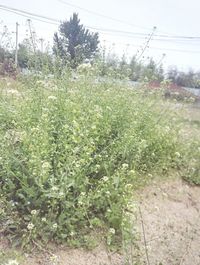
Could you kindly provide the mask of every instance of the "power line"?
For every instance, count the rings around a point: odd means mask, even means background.
[[[9,9],[14,11],[19,12],[33,16],[36,16],[41,18],[44,19],[56,22],[61,22],[57,19],[51,18],[43,15],[35,14],[31,12],[25,11],[21,9],[17,9],[12,7],[9,7],[4,5],[0,5],[0,9],[1,8]]]
[[[19,9],[9,7],[4,5],[0,5],[0,9],[5,10],[3,11],[11,12],[24,17],[42,22],[55,25],[59,25],[60,21],[57,19],[37,14]],[[167,35],[155,34],[154,37],[160,37],[160,39],[156,38],[152,39],[155,41],[172,41],[172,42],[176,41],[195,40],[195,41],[200,40],[200,36],[185,36],[171,35]],[[113,29],[98,28],[92,27],[88,27],[89,29],[101,31],[109,33],[118,33],[128,35],[133,38],[143,39],[148,37],[150,36],[149,34],[133,32],[122,31]],[[171,49],[163,48],[151,47],[151,49],[174,51],[180,52],[199,53],[199,51],[191,51],[187,50]],[[173,39],[168,39],[171,38]]]
[[[128,25],[134,27],[143,29],[147,30],[151,30],[151,28],[147,27],[145,27],[133,24],[123,20],[118,19],[102,14],[95,11],[90,10],[77,5],[75,5],[64,0],[56,0],[59,2],[64,4],[81,10],[94,15],[104,18],[117,22]],[[158,32],[164,33],[168,34],[168,33],[161,31],[158,30]],[[177,36],[181,38],[183,36]],[[184,36],[183,38],[185,38]],[[192,36],[191,38],[193,38]]]
[[[132,36],[130,35],[135,35],[143,37],[146,37],[150,35],[146,33],[133,32],[125,31],[124,31],[112,29],[101,28],[95,27],[89,27],[92,28],[90,29],[97,30],[105,32],[111,32],[115,33],[126,34]],[[154,35],[155,37],[166,38],[173,39],[171,40],[175,39],[176,41],[176,39],[181,40],[181,39],[186,40],[200,40],[200,36],[188,36],[172,35],[155,34]]]
[[[61,3],[62,3],[69,6],[74,7],[88,13],[104,18],[117,22],[128,25],[134,27],[141,28],[139,29],[151,30],[151,28],[141,26],[130,23],[127,22],[122,20],[118,19],[108,16],[104,15],[94,11],[81,7],[65,1],[61,0],[56,0],[59,1]]]
[[[196,49],[196,51],[192,50],[175,49],[171,48],[173,49],[169,48],[162,48],[151,46],[151,49],[157,50],[161,50],[161,51],[165,50],[166,51],[179,52],[188,53],[192,53],[199,54],[200,52],[200,50],[197,51]],[[126,46],[128,46],[126,45],[131,46],[137,48],[141,48],[141,45],[137,45],[130,43],[114,42],[114,43],[110,41],[106,41],[106,42],[110,42],[113,46],[113,44],[117,45],[115,44]]]
[[[0,9],[5,11],[19,15],[29,19],[31,19],[41,22],[54,25],[58,25],[61,23],[59,23],[48,21],[47,21],[37,18],[41,16],[34,14],[30,15],[28,12],[26,15],[24,10],[22,14],[20,10],[16,11],[9,8],[5,8],[1,7],[1,6],[0,4]]]
[[[50,17],[34,13],[23,10],[10,7],[4,5],[0,5],[0,9],[6,11],[15,13],[19,15],[22,15],[29,18],[32,17],[32,19],[38,20],[41,22],[43,22],[51,24],[59,25],[61,22],[60,20]],[[117,30],[115,29],[99,28],[97,27],[87,26],[87,28],[94,30],[102,31],[103,32],[118,33],[133,36],[131,35],[145,37],[149,37],[149,34],[147,33],[134,32]],[[168,39],[189,40],[200,40],[200,36],[191,36],[173,35],[155,34],[154,37],[156,37]],[[75,6],[75,5],[70,4],[62,0],[57,0],[60,1],[65,2],[65,3],[70,5]],[[106,16],[107,18],[114,19]],[[94,11],[89,11],[88,9],[88,12],[92,12]],[[122,22],[123,21],[119,20],[117,21],[121,21]],[[87,9],[82,8],[85,10]],[[43,20],[40,19],[42,18]]]
[[[178,52],[189,53],[200,54],[200,50],[198,51],[187,50],[177,49],[163,48],[155,47],[151,47],[151,49],[162,50],[170,51],[174,52]]]
[[[155,37],[153,37],[151,41],[160,42],[166,42],[175,43],[181,45],[199,45],[200,40],[184,40],[178,39],[180,40],[174,39],[166,39]],[[104,32],[99,29],[96,28],[97,31],[98,29],[98,32],[105,34],[103,35],[115,36],[119,36],[134,39],[143,40],[147,40],[150,35],[145,36],[141,36],[136,34],[134,35],[118,34],[110,32]],[[92,28],[93,30],[95,29],[93,28]]]

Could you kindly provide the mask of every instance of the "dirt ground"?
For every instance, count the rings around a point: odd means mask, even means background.
[[[141,209],[140,224],[143,223],[144,230],[140,227],[143,248],[142,246],[141,251],[144,262],[143,264],[160,265],[200,265],[200,187],[190,186],[181,180],[172,180],[165,182],[158,182],[144,189],[140,198],[141,203],[140,206]],[[147,261],[147,255],[145,252],[144,235],[145,235],[149,264]]]
[[[138,196],[138,205],[137,230],[141,239],[137,242],[140,252],[140,262],[133,259],[134,263],[129,265],[138,265],[142,264],[153,265],[200,265],[200,187],[191,186],[179,179],[172,179],[174,180],[156,181],[150,186],[143,189]],[[49,259],[49,255],[33,255],[25,258],[25,262],[19,263],[23,265],[73,265],[127,265],[122,254],[108,252],[105,247],[100,246],[92,251],[87,251],[80,249],[74,249],[62,248],[54,250],[54,256]],[[5,244],[0,244],[0,249],[5,248]]]
[[[105,247],[101,246],[99,246],[99,247],[91,251],[87,251],[82,249],[71,249],[65,248],[57,250],[54,252],[54,256],[49,257],[48,255],[44,256],[40,255],[36,258],[35,255],[26,259],[26,261],[21,265],[40,265],[38,264],[45,265],[119,265],[123,264],[122,256],[121,255],[116,253],[114,254],[108,253]]]

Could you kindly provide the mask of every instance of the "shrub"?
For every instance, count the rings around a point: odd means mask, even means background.
[[[94,229],[99,228],[107,234],[110,245],[115,237],[121,238],[122,229],[127,220],[124,219],[134,187],[143,182],[152,171],[165,172],[171,167],[176,165],[178,145],[176,135],[176,127],[168,112],[159,109],[160,95],[143,93],[137,90],[125,89],[122,85],[116,84],[112,86],[105,83],[94,84],[88,80],[71,81],[68,79],[49,81],[36,80],[29,77],[29,81],[22,81],[21,86],[21,98],[2,94],[0,105],[0,120],[2,125],[0,131],[0,161],[1,203],[5,210],[1,217],[6,232],[22,240],[23,244],[39,239],[45,240],[67,241],[76,244],[85,244],[84,236]]]

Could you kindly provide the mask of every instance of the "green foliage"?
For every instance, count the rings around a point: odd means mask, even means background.
[[[163,75],[163,71],[162,66],[157,66],[153,59],[151,57],[147,65],[142,67],[141,72],[141,74],[140,79],[142,80],[146,79],[150,81],[153,80],[153,81],[157,80],[161,82],[164,78]]]
[[[9,51],[5,46],[5,48],[1,47],[0,48],[0,75],[3,76],[15,76],[16,74],[16,68],[14,64],[14,57],[13,53]]]
[[[137,57],[133,56],[130,62],[130,67],[131,71],[129,75],[130,80],[134,81],[138,81],[140,79],[140,75],[142,68],[142,64],[137,62],[136,58]]]
[[[152,58],[151,57],[147,63],[145,63],[137,60],[137,59],[134,55],[132,58],[129,63],[128,61],[125,54],[124,53],[120,59],[116,54],[109,50],[107,54],[105,49],[104,48],[101,55],[100,53],[100,75],[112,77],[118,79],[125,79],[133,81],[141,81],[139,82],[148,81],[157,81],[161,82],[164,79],[162,65],[156,65],[156,64]]]
[[[193,70],[189,70],[188,72],[177,71],[179,70],[175,67],[171,67],[168,71],[168,79],[179,86],[185,87],[200,88],[200,72],[193,72]]]
[[[130,209],[129,205],[133,189],[145,182],[153,172],[165,173],[172,167],[176,167],[178,161],[176,153],[179,148],[177,137],[177,128],[168,112],[164,111],[165,119],[160,111],[160,95],[124,88],[117,83],[113,85],[104,83],[96,84],[87,75],[78,81],[74,81],[64,76],[58,80],[40,80],[30,77],[22,82],[19,89],[20,93],[15,97],[1,91],[0,112],[0,162],[1,208],[5,210],[1,218],[2,226],[5,231],[16,238],[25,245],[33,241],[40,239],[45,242],[49,240],[64,241],[77,245],[84,245],[88,240],[86,235],[95,229],[101,229],[107,237],[107,243],[112,244],[122,239],[122,231],[127,228],[130,217],[126,214]]]
[[[18,64],[20,68],[27,68],[29,63],[30,53],[30,52],[25,44],[19,44],[18,55]]]
[[[74,13],[70,20],[65,22],[61,23],[59,30],[60,36],[58,36],[58,33],[55,33],[54,38],[54,46],[53,50],[55,55],[61,57],[64,61],[69,60],[72,68],[76,67],[86,59],[90,59],[90,58],[94,57],[98,49],[99,40],[98,39],[98,33],[92,33],[81,24],[80,23],[80,19],[78,18],[78,14]]]
[[[25,39],[20,45],[19,43],[18,56],[18,65],[20,69],[27,69],[33,71],[33,70],[39,72],[39,71],[43,73],[44,74],[52,73],[54,68],[53,63],[53,59],[48,50],[44,52],[42,52],[37,49],[34,50],[31,44],[29,39]]]
[[[8,50],[4,48],[0,47],[0,63],[2,63],[7,59],[13,59],[13,57],[12,53]]]

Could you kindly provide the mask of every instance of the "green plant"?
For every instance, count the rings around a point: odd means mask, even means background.
[[[120,244],[126,227],[128,227],[128,220],[123,219],[128,211],[133,190],[150,178],[151,173],[156,172],[164,173],[177,165],[178,161],[176,153],[179,148],[177,137],[177,127],[166,110],[160,113],[161,95],[156,93],[148,93],[144,90],[139,91],[127,89],[119,84],[94,83],[90,76],[84,76],[75,81],[64,75],[59,79],[40,79],[31,76],[27,79],[22,79],[19,84],[20,97],[2,93],[0,104],[0,120],[2,125],[0,131],[0,164],[1,204],[4,209],[5,213],[2,223],[5,231],[24,245],[39,239],[43,242],[52,240],[80,245],[87,244],[88,239],[86,235],[92,231],[101,230],[106,238],[109,245]]]
[[[75,68],[86,59],[90,59],[94,57],[98,50],[99,38],[97,33],[92,33],[81,24],[80,25],[80,20],[77,13],[73,13],[73,14],[69,21],[62,22],[59,28],[59,32],[60,36],[56,32],[54,35],[54,46],[53,48],[54,54],[62,59],[64,59],[63,62],[65,63],[67,59],[70,61],[71,68]]]

